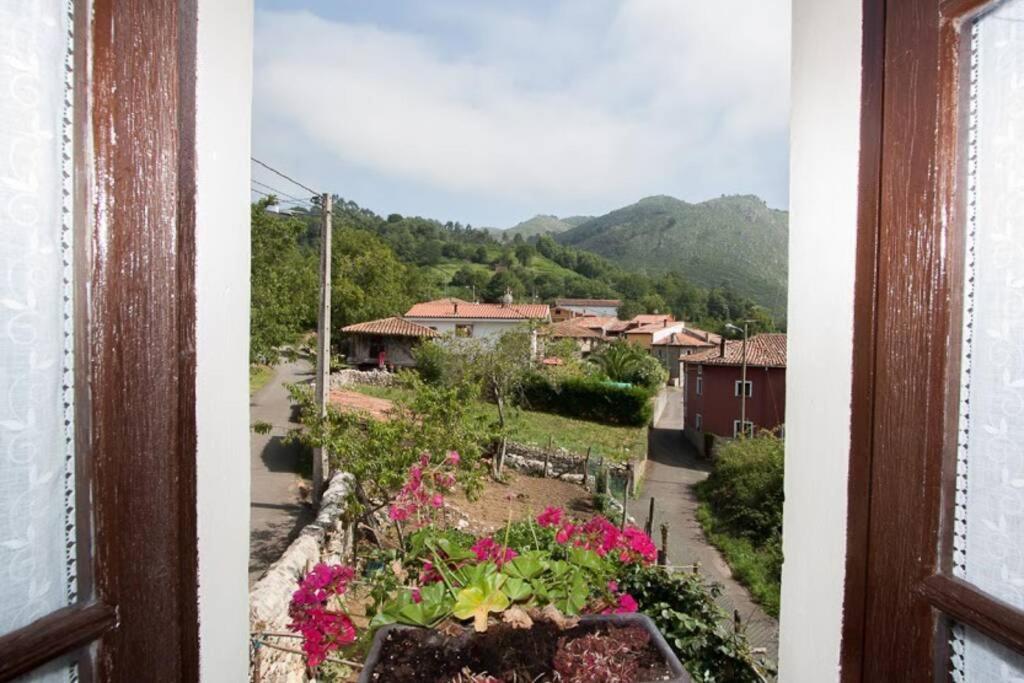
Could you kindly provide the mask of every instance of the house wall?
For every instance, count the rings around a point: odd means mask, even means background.
[[[564,305],[560,307],[581,315],[610,316],[614,317],[618,315],[618,308],[613,306],[582,306]]]
[[[442,334],[455,334],[456,324],[468,324],[473,326],[473,337],[494,337],[499,336],[505,332],[525,326],[525,322],[521,320],[458,320],[449,318],[433,319],[418,317],[406,317],[407,320],[435,329]]]
[[[789,254],[787,435],[783,547],[785,558],[782,577],[780,657],[780,680],[800,683],[838,680],[846,551],[847,482],[849,456],[854,268],[858,189],[862,3],[858,0],[793,0]]]
[[[687,376],[685,384],[685,426],[694,431],[710,432],[719,436],[733,437],[733,421],[741,418],[741,398],[735,394],[735,383],[742,379],[742,367],[703,365],[702,395],[698,396],[696,390],[697,365],[687,365]],[[784,423],[786,399],[786,376],[784,370],[776,368],[748,367],[746,380],[752,382],[752,395],[747,398],[745,408],[747,420],[754,423],[755,429],[772,429]],[[696,414],[702,415],[702,429],[697,431]]]
[[[248,583],[250,479],[248,367],[250,218],[249,203],[253,0],[198,0],[197,72],[196,319],[196,407],[199,660],[201,681],[246,681],[249,656]],[[158,672],[128,672],[144,677]]]
[[[412,353],[413,346],[419,343],[418,339],[406,337],[388,337],[383,340],[385,345],[386,361],[389,365],[393,365],[401,367],[414,367],[416,363]],[[348,342],[349,346],[349,354],[347,360],[349,364],[359,365],[368,364],[377,364],[378,360],[377,355],[370,355],[371,337],[364,335],[351,335]]]

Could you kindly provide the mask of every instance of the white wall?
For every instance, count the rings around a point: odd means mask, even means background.
[[[424,326],[436,328],[440,334],[454,334],[456,324],[468,324],[473,326],[473,338],[501,336],[505,332],[526,327],[523,320],[470,320],[466,319],[454,320],[450,318],[433,319],[418,317],[407,317],[406,319]]]
[[[196,380],[200,657],[200,680],[212,682],[247,680],[248,660],[249,452],[248,377],[249,281],[249,178],[253,0],[200,0],[198,39],[197,150],[198,181],[196,229],[197,251],[197,376]]]
[[[790,225],[789,270],[786,475],[783,543],[785,556],[781,606],[780,681],[818,683],[838,679],[846,537],[847,475],[849,451],[853,298],[858,170],[861,57],[861,0],[793,0]]]

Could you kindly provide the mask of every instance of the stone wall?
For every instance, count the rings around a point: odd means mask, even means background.
[[[353,532],[342,520],[346,499],[352,487],[351,475],[339,473],[332,478],[323,496],[321,507],[316,520],[302,529],[295,540],[250,591],[250,630],[255,633],[287,633],[289,601],[299,581],[312,566],[320,562],[338,563],[347,560],[352,554]],[[262,683],[300,683],[306,680],[303,658],[299,655],[264,646],[250,648],[250,680],[258,680]],[[267,641],[292,649],[300,649],[298,639],[266,637]]]
[[[331,388],[340,388],[353,385],[363,385],[385,387],[393,386],[397,380],[397,374],[381,370],[362,371],[351,369],[346,369],[331,374]]]
[[[585,454],[572,452],[563,448],[553,448],[549,454],[545,447],[512,442],[508,442],[506,453],[506,466],[528,475],[540,477],[545,475],[545,461],[547,465],[547,477],[583,484],[582,470],[585,462]],[[633,460],[634,470],[634,495],[641,489],[646,467],[646,454]],[[600,457],[594,455],[590,462],[590,475],[591,487],[593,490],[593,480]]]

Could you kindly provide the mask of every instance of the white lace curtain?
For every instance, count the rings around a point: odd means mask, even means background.
[[[71,10],[69,0],[0,0],[0,634],[10,632],[76,600],[73,425],[70,286],[71,268],[70,192]],[[35,679],[63,680],[75,674],[66,663],[36,674]]]
[[[1018,608],[1024,609],[1024,0],[1008,0],[977,20],[972,29],[969,138],[967,256],[954,557],[954,574]],[[1024,659],[969,628],[957,626],[952,645],[955,680],[1024,683]]]

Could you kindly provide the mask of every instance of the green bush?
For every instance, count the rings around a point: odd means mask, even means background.
[[[628,383],[647,389],[650,394],[657,392],[668,380],[668,373],[658,360],[652,356],[643,348],[624,339],[619,339],[601,349],[592,356],[592,360],[611,381]]]
[[[730,618],[714,602],[721,592],[721,586],[706,583],[702,575],[686,572],[671,573],[662,567],[633,565],[619,577],[619,587],[637,599],[639,611],[651,617],[669,645],[680,659],[694,681],[705,683],[761,683],[773,672],[756,660],[744,635],[733,631]]]
[[[781,536],[782,520],[784,457],[784,441],[772,435],[766,434],[755,438],[735,440],[721,449],[713,471],[699,486],[700,495],[709,505],[719,525],[734,535],[744,537],[759,545],[765,544],[774,536]]]
[[[534,373],[527,377],[523,387],[522,400],[526,408],[590,421],[629,426],[644,426],[651,420],[653,408],[649,391],[641,387],[616,385],[593,377],[557,377],[544,373]]]

